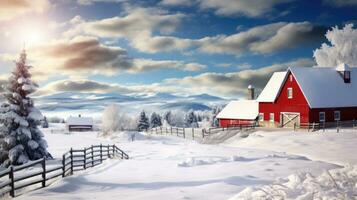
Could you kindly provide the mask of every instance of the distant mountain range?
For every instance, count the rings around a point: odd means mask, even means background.
[[[194,110],[210,110],[213,105],[223,105],[229,101],[226,99],[211,95],[205,94],[186,96],[181,96],[168,93],[158,93],[149,95],[145,94],[133,95],[126,95],[115,93],[107,93],[103,94],[91,93],[65,92],[40,96],[34,98],[36,104],[42,111],[45,115],[61,115],[65,116],[82,114],[93,115],[100,115],[105,107],[113,103],[117,103],[120,109],[125,111],[128,114],[136,114],[142,110],[149,112],[163,112],[167,110],[179,110],[183,111]]]

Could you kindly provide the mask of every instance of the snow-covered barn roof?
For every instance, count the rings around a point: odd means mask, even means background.
[[[342,76],[338,73],[336,68],[326,67],[292,67],[288,69],[292,73],[301,89],[311,109],[312,108],[321,108],[344,107],[357,107],[357,69],[344,66],[344,68],[348,68],[351,73],[351,83],[345,83]]]
[[[255,120],[258,115],[259,111],[259,105],[257,101],[253,100],[241,100],[237,101],[232,101],[225,106],[222,111],[218,114],[216,118],[221,119],[238,119]]]
[[[357,68],[351,68],[345,64],[341,64],[335,68],[331,67],[291,67],[285,72],[275,72],[272,76],[263,90],[257,99],[258,102],[274,102],[279,94],[287,75],[289,71],[293,74],[308,103],[311,108],[322,108],[345,107],[357,107]],[[350,71],[351,83],[345,83],[339,71]]]
[[[258,102],[274,102],[276,99],[282,86],[286,76],[287,72],[275,72],[272,76],[263,90],[260,94],[257,99]]]
[[[89,125],[93,126],[93,119],[90,117],[72,117],[72,116],[67,118],[67,125],[77,125],[84,126]]]

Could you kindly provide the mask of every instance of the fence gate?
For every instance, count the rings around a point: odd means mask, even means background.
[[[300,113],[296,113],[282,112],[281,115],[281,126],[284,127],[294,127],[294,125],[295,123],[298,127],[300,124]]]

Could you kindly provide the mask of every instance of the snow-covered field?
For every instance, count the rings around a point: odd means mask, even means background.
[[[129,154],[131,160],[110,160],[101,165],[60,180],[48,187],[22,195],[17,199],[144,199],[234,199],[311,199],[321,194],[316,193],[317,187],[322,191],[332,191],[329,197],[340,195],[348,191],[351,197],[357,189],[356,180],[357,169],[338,169],[348,163],[355,164],[356,158],[354,154],[357,141],[357,133],[330,133],[326,134],[316,133],[269,132],[259,131],[243,138],[238,135],[219,145],[201,144],[191,140],[187,140],[173,136],[155,136],[136,133],[136,141],[131,142],[131,133],[118,133],[112,138],[103,138],[94,133],[87,132],[83,133],[65,134],[47,130],[46,137],[49,143],[49,150],[57,158],[71,147],[78,148],[95,144],[114,143]],[[336,178],[338,173],[343,174],[345,182]],[[283,195],[267,196],[275,192]],[[330,170],[328,174],[325,170]],[[331,173],[334,178],[330,178]]]

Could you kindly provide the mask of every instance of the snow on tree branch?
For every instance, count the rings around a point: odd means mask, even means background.
[[[353,29],[353,24],[349,24],[340,30],[337,26],[333,28],[326,33],[326,37],[330,43],[330,45],[323,42],[322,46],[314,51],[314,57],[316,62],[319,67],[333,67],[339,64],[344,63],[349,65],[352,67],[357,67],[357,29]]]

